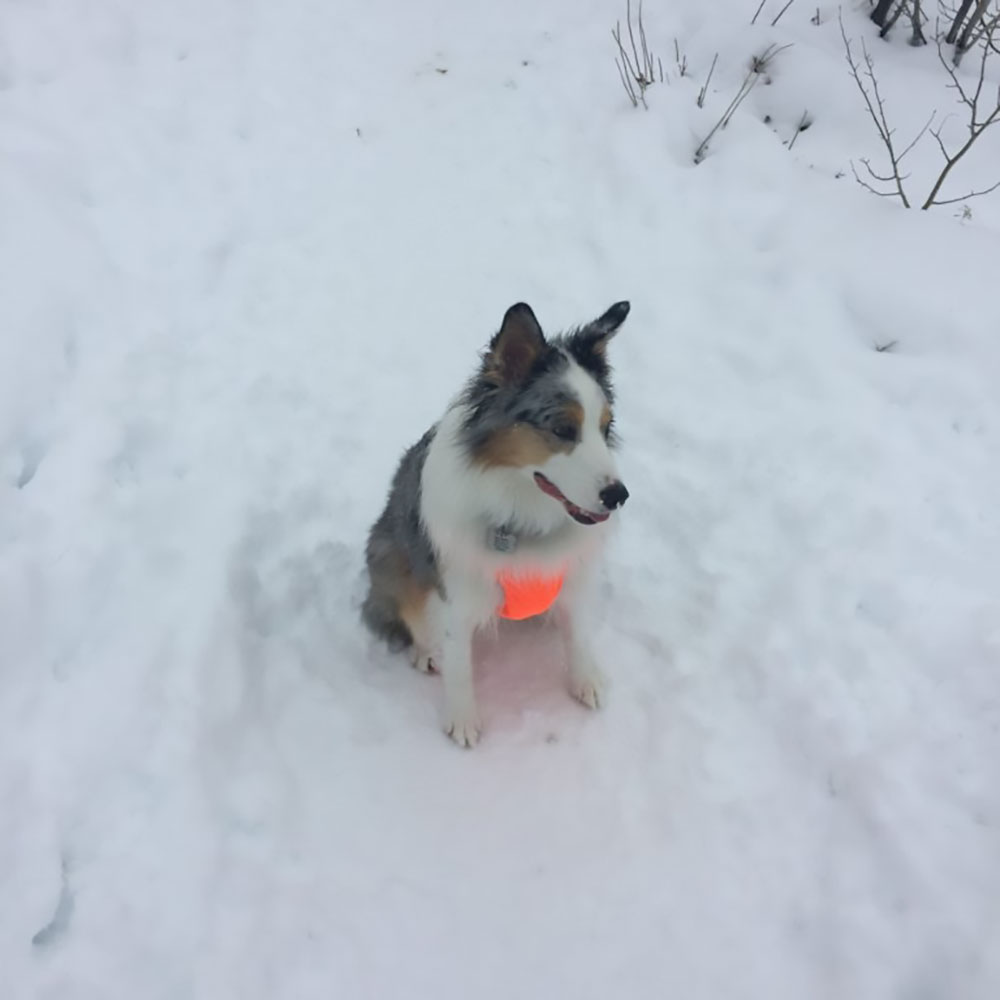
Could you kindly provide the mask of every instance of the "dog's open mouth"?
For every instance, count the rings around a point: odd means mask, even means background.
[[[558,487],[540,472],[534,472],[534,478],[536,483],[543,492],[557,500],[562,504],[569,515],[577,522],[584,525],[592,525],[609,519],[610,513],[597,513],[585,510],[573,503],[560,491]]]

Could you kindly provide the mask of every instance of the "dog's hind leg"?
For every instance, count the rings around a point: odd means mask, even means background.
[[[401,603],[399,614],[411,637],[411,644],[408,650],[412,666],[423,674],[436,672],[433,637],[429,625],[426,606],[429,592],[409,594],[410,599]]]
[[[411,662],[419,671],[428,672],[433,668],[425,611],[428,597],[435,589],[431,579],[418,579],[412,568],[407,552],[391,538],[386,537],[377,524],[368,544],[369,593],[362,607],[362,618],[372,632],[386,641],[393,653],[409,649]]]
[[[362,619],[372,633],[385,641],[392,652],[398,652],[413,647],[413,637],[406,623],[399,615],[397,602],[389,595],[380,593],[373,586],[361,608]]]

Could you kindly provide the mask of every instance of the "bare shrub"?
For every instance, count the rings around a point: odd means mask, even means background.
[[[895,140],[895,131],[890,125],[874,68],[874,62],[863,40],[861,44],[862,56],[860,61],[856,58],[841,18],[840,27],[850,71],[890,162],[887,173],[877,173],[867,159],[860,160],[868,177],[860,176],[852,161],[852,170],[858,183],[874,194],[884,197],[898,197],[906,208],[912,207],[904,183],[910,176],[902,172],[902,161],[929,129],[945,161],[927,196],[920,205],[922,210],[969,200],[1000,188],[1000,180],[984,189],[970,191],[958,197],[940,198],[941,189],[958,163],[963,159],[985,131],[1000,121],[1000,86],[991,97],[985,94],[991,57],[1000,53],[1000,12],[984,20],[977,6],[961,35],[957,32],[973,2],[964,0],[944,40],[938,32],[937,43],[939,60],[950,77],[949,89],[957,91],[959,104],[963,107],[969,137],[958,147],[950,148],[943,138],[943,122],[935,129],[930,128],[938,112],[933,112],[926,123],[907,146],[899,150]],[[970,45],[981,44],[978,71],[970,82],[963,82],[956,69],[962,40],[969,28],[975,33]],[[955,57],[950,60],[944,55],[943,44],[951,44],[951,38],[957,38]],[[912,3],[911,16],[920,16],[918,0],[903,0],[901,7]]]
[[[790,47],[789,45],[777,46],[772,43],[759,55],[752,56],[748,70],[736,94],[719,119],[695,150],[694,157],[695,164],[700,164],[706,156],[711,141],[718,131],[726,128],[733,115],[761,78],[766,75],[775,57],[782,51]]]
[[[627,0],[627,23],[629,47],[624,44],[619,20],[612,34],[618,49],[618,55],[615,60],[621,81],[633,106],[636,107],[641,103],[644,108],[648,108],[644,92],[658,79],[655,71],[658,67],[658,78],[661,83],[664,79],[662,65],[659,59],[655,59],[648,46],[642,12],[642,0],[639,0],[638,10],[635,27],[632,20],[631,0]],[[639,44],[636,43],[636,32],[639,37]]]
[[[978,72],[973,79],[973,84],[964,84],[957,71],[954,60],[949,61],[943,53],[940,37],[937,44],[939,60],[950,76],[949,88],[957,91],[959,104],[963,106],[967,121],[968,137],[963,144],[956,149],[950,150],[942,139],[941,127],[931,131],[945,160],[945,165],[933,186],[922,208],[926,209],[934,205],[951,204],[990,193],[1000,187],[1000,180],[985,189],[971,192],[956,198],[938,199],[940,190],[952,170],[962,159],[985,131],[1000,121],[1000,86],[994,96],[983,100],[983,93],[990,56],[996,53],[996,42],[1000,40],[1000,15],[994,15],[982,43]]]
[[[915,145],[930,125],[930,120],[907,147],[899,151],[894,140],[894,130],[889,124],[883,99],[874,70],[874,63],[865,43],[861,41],[863,69],[855,56],[841,18],[840,27],[850,71],[889,158],[891,173],[884,175],[876,172],[866,157],[861,162],[872,181],[893,186],[887,191],[878,189],[860,175],[852,162],[851,167],[857,182],[873,193],[883,197],[898,197],[907,209],[910,205],[903,183],[905,176],[901,172],[902,161]]]

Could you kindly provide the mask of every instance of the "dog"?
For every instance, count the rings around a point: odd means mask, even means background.
[[[394,651],[408,650],[414,667],[441,672],[445,695],[444,731],[461,747],[474,747],[482,731],[473,686],[472,643],[474,634],[500,617],[523,618],[552,611],[568,639],[570,692],[587,707],[597,708],[604,697],[604,680],[590,649],[595,564],[606,539],[609,521],[630,495],[617,474],[612,382],[606,349],[629,313],[630,304],[622,300],[589,324],[547,340],[532,309],[525,302],[512,305],[482,356],[480,368],[437,423],[405,453],[394,476],[385,509],[370,531],[366,550],[369,590],[362,607],[363,622]]]

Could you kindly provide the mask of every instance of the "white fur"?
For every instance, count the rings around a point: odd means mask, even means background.
[[[496,579],[499,569],[547,574],[567,573],[556,611],[570,646],[570,691],[588,707],[597,707],[603,696],[603,680],[590,651],[587,605],[593,577],[593,565],[605,542],[611,520],[587,526],[574,522],[559,501],[543,493],[533,478],[535,470],[543,473],[574,503],[587,511],[602,512],[599,491],[617,478],[616,462],[601,433],[600,422],[606,400],[598,383],[573,361],[564,379],[583,407],[582,437],[570,454],[556,454],[538,467],[479,469],[470,464],[458,436],[467,412],[460,402],[453,403],[441,421],[424,463],[421,485],[421,518],[437,554],[446,599],[431,598],[426,612],[431,656],[442,675],[445,689],[445,729],[461,746],[475,745],[481,729],[473,687],[472,640],[476,630],[494,621],[503,594]],[[515,552],[505,554],[494,551],[489,543],[493,528],[509,525],[521,538]]]

